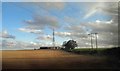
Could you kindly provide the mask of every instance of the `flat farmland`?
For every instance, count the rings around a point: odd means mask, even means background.
[[[110,64],[112,63],[107,59],[109,58],[102,56],[96,56],[75,54],[73,53],[67,52],[60,50],[54,50],[46,49],[43,49],[39,50],[18,50],[14,51],[16,50],[8,51],[2,51],[2,68],[5,69],[89,69],[100,68],[98,69],[103,68],[101,69],[106,68],[115,68],[114,64]]]

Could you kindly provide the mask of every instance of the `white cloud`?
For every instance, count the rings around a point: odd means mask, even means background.
[[[43,35],[36,38],[36,39],[44,41],[45,39],[45,41],[48,40],[46,41],[52,40],[52,36],[48,35]]]
[[[34,42],[25,42],[21,41],[9,40],[2,40],[2,50],[5,50],[3,49],[8,50],[13,50],[26,49],[32,49],[36,48],[37,50],[41,45],[42,47],[42,44]]]
[[[7,41],[9,40],[2,40],[2,47],[7,47],[11,48],[17,44],[13,41],[9,41],[11,40]]]
[[[20,31],[25,32],[37,34],[41,34],[42,32],[42,30],[31,29],[27,28],[29,29],[25,28],[19,28]]]
[[[71,36],[71,33],[67,32],[55,32],[55,35],[62,37]]]
[[[86,33],[86,31],[85,26],[84,26],[80,24],[76,25],[72,25],[64,28],[72,34],[68,37],[72,38],[76,37],[81,38],[87,38]]]
[[[88,38],[88,35],[86,33],[82,33],[74,32],[72,33],[72,37],[83,38],[84,39]]]
[[[118,24],[112,21],[113,20],[107,21],[102,21],[98,20],[95,22],[90,22],[85,24],[81,24],[83,25],[87,28],[89,28],[93,31],[90,31],[95,33],[96,32],[100,33],[105,32],[107,32],[118,33]]]
[[[84,28],[85,27],[79,24],[77,25],[72,24],[74,25],[70,25],[64,28],[66,29],[66,30],[74,32],[75,30],[75,32],[84,33],[85,32]]]
[[[59,23],[57,18],[53,16],[46,16],[34,15],[33,20],[27,20],[23,21],[29,26],[26,27],[30,27],[34,29],[44,29],[46,27],[55,28],[59,27]]]
[[[15,39],[15,36],[11,35],[5,30],[4,30],[0,33],[0,37],[4,38],[8,38]]]

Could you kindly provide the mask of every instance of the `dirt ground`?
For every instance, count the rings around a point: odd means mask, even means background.
[[[106,68],[115,68],[117,67],[112,65],[115,65],[110,62],[109,62],[107,58],[102,56],[101,57],[99,56],[84,55],[80,55],[68,52],[67,52],[60,50],[53,50],[47,49],[43,49],[41,50],[25,50],[9,51],[2,51],[2,68],[5,69],[92,69],[97,68],[101,69]]]

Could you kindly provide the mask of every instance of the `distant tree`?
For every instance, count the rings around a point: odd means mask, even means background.
[[[77,41],[71,40],[67,41],[69,42],[64,41],[66,42],[63,42],[63,46],[64,46],[66,51],[68,51],[72,49],[73,49],[78,46],[76,42]]]

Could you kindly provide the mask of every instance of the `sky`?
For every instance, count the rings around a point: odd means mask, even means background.
[[[78,47],[83,47],[90,48],[90,36],[87,34],[94,33],[98,33],[98,47],[113,47],[118,46],[118,3],[116,2],[21,2],[7,2],[7,0],[3,0],[6,2],[2,2],[2,28],[0,34],[1,34],[0,37],[2,43],[0,45],[2,46],[2,50],[12,50],[27,49],[31,49],[38,48],[41,46],[52,46],[52,39],[53,29],[55,29],[55,42],[56,46],[61,46],[64,41],[67,41],[71,39],[75,40],[78,44]],[[93,41],[95,47],[95,37],[93,34]]]

